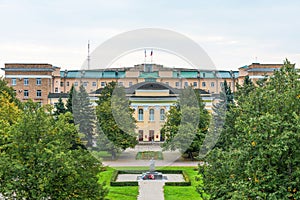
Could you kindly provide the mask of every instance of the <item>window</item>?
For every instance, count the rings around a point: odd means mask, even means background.
[[[56,87],[55,89],[55,93],[58,93],[58,88]]]
[[[143,121],[143,109],[139,109],[138,112],[138,121]]]
[[[67,86],[69,86],[69,82],[67,82]]]
[[[197,87],[197,82],[193,82],[193,86],[196,87]]]
[[[215,83],[213,82],[211,82],[211,87],[214,87],[215,85]]]
[[[63,87],[64,86],[64,82],[60,82],[60,86]]]
[[[169,82],[165,82],[166,85],[169,85]]]
[[[165,120],[165,110],[164,109],[160,109],[160,120],[163,121]]]
[[[149,112],[149,121],[154,121],[154,109],[150,109]]]
[[[203,78],[205,78],[205,73],[203,73]]]
[[[220,86],[223,87],[224,86],[224,82],[220,82]]]
[[[206,82],[202,82],[202,87],[206,87]]]
[[[101,87],[105,87],[105,82],[101,82]]]
[[[179,87],[179,82],[176,82],[175,85],[177,87]]]
[[[92,86],[95,87],[96,86],[96,82],[92,82]]]
[[[78,86],[78,82],[74,82],[74,86]]]
[[[132,82],[129,82],[129,87],[132,86]]]
[[[29,91],[28,90],[24,90],[24,98],[28,98],[29,94]]]
[[[188,87],[188,82],[185,82],[184,85],[186,87]]]
[[[119,86],[123,86],[123,82],[119,82],[118,84]]]
[[[41,97],[42,95],[42,94],[41,90],[37,90],[36,95],[37,97]]]
[[[41,78],[37,78],[36,81],[36,85],[41,85],[42,81]]]
[[[12,78],[11,81],[11,85],[16,85],[16,78]]]
[[[83,82],[83,86],[86,87],[87,87],[88,83],[89,82]]]
[[[29,82],[28,78],[24,78],[24,84],[26,87],[29,83]]]

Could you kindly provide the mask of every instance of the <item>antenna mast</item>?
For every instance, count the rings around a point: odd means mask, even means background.
[[[88,71],[90,68],[90,42],[88,39],[88,54],[87,58],[88,66]]]

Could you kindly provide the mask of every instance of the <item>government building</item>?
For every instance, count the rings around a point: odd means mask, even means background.
[[[254,63],[241,67],[238,71],[214,70],[201,70],[181,68],[171,68],[156,64],[140,64],[132,67],[101,69],[97,70],[61,70],[61,68],[49,64],[39,63],[8,63],[1,69],[5,71],[5,79],[8,83],[8,85],[14,88],[17,98],[24,102],[30,99],[41,104],[49,104],[54,105],[60,97],[64,100],[68,98],[68,94],[73,84],[77,91],[82,83],[90,97],[92,103],[94,103],[107,83],[114,81],[125,88],[125,92],[131,103],[131,106],[134,110],[134,116],[137,121],[137,128],[138,140],[141,142],[156,142],[165,140],[160,134],[160,130],[166,119],[166,115],[170,108],[177,100],[181,90],[188,86],[192,86],[200,95],[205,103],[206,109],[210,110],[215,99],[222,89],[225,80],[234,92],[236,89],[236,83],[242,84],[245,76],[249,76],[254,82],[266,76],[270,76],[283,65],[281,64],[266,64]]]

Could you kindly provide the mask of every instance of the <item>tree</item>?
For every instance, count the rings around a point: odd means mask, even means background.
[[[22,105],[20,101],[16,98],[16,94],[12,87],[7,86],[7,82],[1,77],[0,78],[0,95],[5,94],[8,98],[9,96],[9,102],[14,102],[14,104],[18,106],[20,109],[22,106]]]
[[[170,111],[167,116],[167,120],[163,127],[161,131],[163,135],[166,139],[163,145],[164,148],[173,150],[178,149],[183,153],[181,154],[187,154],[190,159],[194,159],[198,154],[208,128],[210,117],[200,96],[199,93],[196,92],[190,87],[185,88],[180,95],[179,100],[175,106],[171,107]]]
[[[278,71],[263,84],[250,90],[241,91],[235,111],[236,117],[236,121],[234,126],[235,134],[231,136],[231,145],[226,149],[215,148],[206,159],[209,165],[205,166],[204,173],[204,179],[206,191],[210,193],[213,199],[300,199],[299,187],[300,183],[299,177],[300,173],[300,149],[299,145],[300,139],[300,94],[299,96],[300,87],[299,76],[293,65],[286,59],[282,68]],[[244,89],[250,89],[246,85]]]
[[[95,136],[95,126],[96,120],[95,111],[93,107],[90,102],[89,96],[85,89],[83,85],[81,85],[78,93],[73,91],[72,111],[73,111],[74,121],[76,125],[79,125],[79,132],[83,134],[82,138],[85,143],[87,147],[92,147],[94,142],[93,143]]]
[[[90,155],[89,152],[83,149],[70,150],[72,137],[77,131],[75,125],[68,123],[68,115],[59,115],[57,121],[52,117],[48,109],[41,107],[34,103],[27,102],[23,113],[17,123],[13,124],[8,131],[8,138],[6,138],[5,143],[0,146],[1,150],[0,171],[0,192],[5,199],[104,199],[108,191],[102,187],[104,186],[98,183],[98,174],[101,170],[102,166],[100,162]]]
[[[134,110],[130,108],[129,102],[126,97],[125,92],[123,87],[118,87],[116,82],[111,82],[103,89],[100,97],[98,103],[96,110],[98,120],[101,134],[105,136],[100,138],[100,144],[101,150],[106,150],[110,152],[112,156],[112,159],[115,159],[116,153],[120,150],[124,150],[129,147],[133,148],[137,143],[137,136],[134,130],[136,128],[135,121],[134,117],[132,115]]]
[[[56,103],[54,107],[55,107],[54,115],[57,116],[61,114],[62,114],[66,113],[66,109],[61,97],[60,96],[57,105]]]
[[[73,108],[72,110],[73,104],[73,96],[76,96],[76,90],[73,84],[69,92],[68,97],[66,104],[66,112],[74,113],[73,112]]]

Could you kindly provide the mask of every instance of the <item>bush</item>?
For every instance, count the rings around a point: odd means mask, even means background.
[[[140,174],[145,173],[145,170],[125,170],[127,171],[119,170],[115,170],[112,174],[111,180],[110,183],[111,186],[138,186],[138,182],[136,181],[130,181],[116,182],[119,173],[120,174]],[[189,177],[185,171],[181,170],[159,170],[159,172],[161,172],[164,174],[182,174],[185,182],[166,182],[165,185],[170,186],[191,186],[191,182]]]

